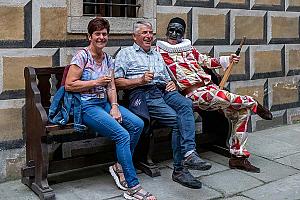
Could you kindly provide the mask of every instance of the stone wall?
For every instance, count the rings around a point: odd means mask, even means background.
[[[300,120],[299,82],[300,66],[299,62],[300,56],[299,26],[300,6],[300,0],[162,0],[141,1],[145,6],[141,9],[144,13],[143,17],[147,20],[152,20],[156,28],[156,36],[159,40],[164,38],[167,23],[172,17],[179,16],[186,20],[188,25],[186,35],[199,50],[212,56],[218,56],[235,52],[242,37],[246,36],[247,40],[241,52],[241,62],[235,66],[228,87],[233,92],[251,95],[266,106],[271,109],[275,117],[273,121],[262,121],[257,115],[252,115],[249,127],[250,132],[275,126],[294,123]],[[22,107],[24,103],[24,84],[23,71],[24,67],[30,65],[36,67],[66,65],[77,50],[87,44],[86,35],[72,30],[72,19],[69,14],[80,12],[80,0],[0,0],[0,131],[0,181],[18,177],[20,167],[24,162],[24,143],[22,129]],[[128,26],[125,33],[119,30],[110,35],[110,40],[106,51],[112,55],[122,46],[131,45],[131,37],[128,31],[132,20],[128,20],[128,24],[122,22],[122,26]],[[77,27],[86,27],[86,24],[81,24]],[[110,19],[110,21],[118,21],[118,19]]]

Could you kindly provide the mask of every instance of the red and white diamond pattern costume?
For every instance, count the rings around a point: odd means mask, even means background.
[[[162,56],[166,64],[171,75],[176,82],[180,90],[182,90],[196,84],[200,84],[203,85],[185,96],[189,98],[202,110],[223,110],[225,116],[232,121],[233,126],[231,138],[229,142],[230,146],[230,153],[238,157],[242,156],[249,157],[250,153],[246,150],[245,146],[248,137],[247,126],[250,115],[250,110],[256,113],[257,103],[251,96],[243,96],[231,93],[225,90],[221,90],[218,86],[211,81],[211,76],[204,71],[205,68],[211,69],[224,68],[229,64],[229,56],[222,56],[219,58],[211,58],[207,55],[201,54],[192,46],[190,40],[185,39],[180,44],[172,45],[163,41],[157,41],[157,50]]]

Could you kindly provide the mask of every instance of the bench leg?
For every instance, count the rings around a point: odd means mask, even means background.
[[[55,199],[55,195],[53,189],[49,186],[47,178],[48,176],[49,160],[48,150],[48,146],[47,144],[42,142],[40,148],[41,146],[41,151],[36,152],[37,156],[37,161],[38,161],[35,166],[36,170],[35,171],[35,181],[32,185],[31,189],[37,194],[38,194],[39,198],[43,200],[48,200]]]
[[[35,183],[32,183],[31,189],[38,195],[41,200],[51,200],[55,199],[55,194],[52,188],[48,186],[48,188],[44,187],[44,188],[40,187],[41,186]],[[44,183],[44,186],[47,184],[49,183]]]
[[[35,172],[36,168],[35,167],[31,165],[32,166],[27,166],[21,169],[22,175],[22,177],[21,182],[26,185],[30,188],[38,195],[40,199],[45,200],[50,200],[55,199],[55,195],[53,190],[48,184],[47,179],[39,184],[36,183],[35,176]],[[43,185],[43,187],[39,186],[42,185]]]
[[[135,164],[137,168],[141,170],[146,174],[151,177],[156,177],[161,175],[161,174],[157,165],[152,160],[154,148],[154,139],[153,134],[149,134],[146,136],[142,136],[140,139],[140,141],[136,149],[136,152],[140,152],[136,154],[136,160]]]
[[[21,173],[22,171],[22,183],[28,186],[33,191],[38,195],[41,200],[50,200],[55,199],[55,194],[53,190],[49,185],[47,180],[49,163],[48,158],[48,145],[44,143],[40,143],[40,145],[36,145],[36,148],[34,152],[34,159],[36,160],[31,160],[27,161],[27,166],[23,168],[22,167]]]

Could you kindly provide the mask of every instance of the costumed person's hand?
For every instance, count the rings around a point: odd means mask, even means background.
[[[240,59],[240,56],[238,56],[235,54],[231,54],[229,58],[230,62],[238,63]]]
[[[141,82],[144,84],[146,84],[152,81],[154,76],[153,72],[145,72],[143,76],[141,78]]]
[[[112,78],[108,76],[104,76],[100,78],[94,81],[96,81],[96,86],[105,86],[109,84],[112,80]]]
[[[114,105],[112,105],[112,107],[110,111],[110,115],[117,121],[120,123],[122,123],[122,117],[120,112],[118,106]]]
[[[169,81],[166,86],[166,89],[164,90],[168,91],[168,92],[177,90],[177,88],[174,82],[173,81]]]

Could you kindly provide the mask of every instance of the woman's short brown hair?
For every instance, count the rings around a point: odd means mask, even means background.
[[[98,30],[107,29],[107,33],[109,33],[110,29],[110,26],[108,20],[105,19],[100,17],[97,17],[93,19],[89,22],[88,27],[88,31],[89,35],[90,35],[94,34],[92,33]]]

